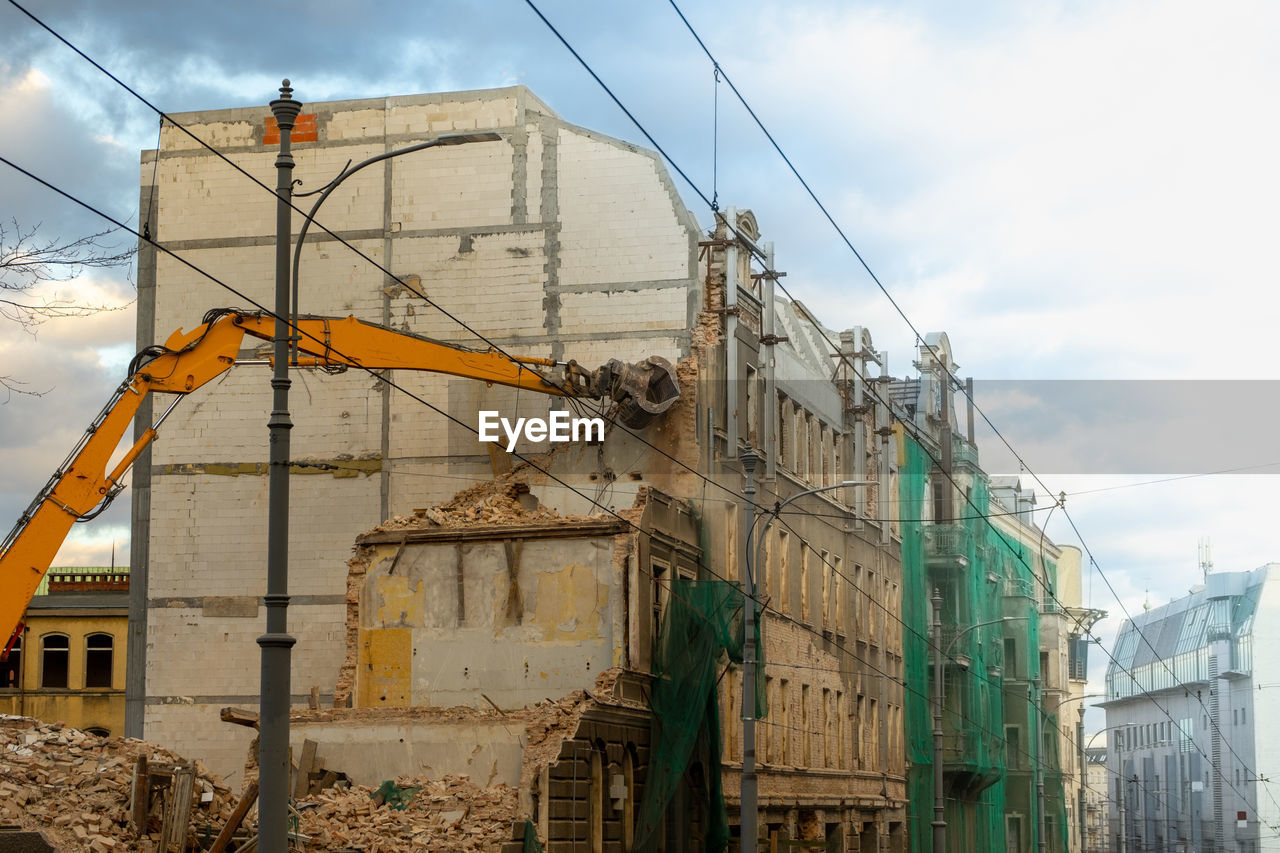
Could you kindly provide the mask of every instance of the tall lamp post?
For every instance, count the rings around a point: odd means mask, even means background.
[[[956,634],[946,646],[942,646],[941,626],[941,606],[943,601],[940,591],[935,587],[931,600],[933,605],[935,705],[933,716],[934,801],[933,840],[933,853],[946,853],[946,830],[942,740],[943,736],[942,719],[945,697],[943,673],[944,662],[959,639],[972,630],[986,626],[1027,619],[1027,616],[1014,616],[980,622],[966,627]]]
[[[742,851],[755,853],[754,841],[758,836],[758,780],[755,764],[755,744],[757,668],[755,634],[755,603],[758,597],[758,587],[755,567],[758,563],[760,542],[771,523],[777,518],[784,507],[801,497],[842,488],[875,483],[868,480],[846,481],[799,492],[775,504],[758,536],[754,536],[756,526],[761,516],[756,513],[754,471],[762,457],[748,442],[739,455],[745,476],[743,493],[752,516],[745,542],[745,573],[743,611],[744,634],[742,720],[743,724],[743,761],[740,800],[740,835]]]
[[[1086,830],[1085,805],[1086,800],[1085,791],[1087,786],[1086,765],[1086,750],[1084,738],[1084,716],[1085,710],[1082,705],[1078,710],[1078,718],[1076,726],[1077,763],[1078,768],[1077,777],[1077,825],[1081,851],[1084,851]],[[1094,693],[1069,697],[1058,702],[1057,706],[1058,710],[1067,703],[1102,697],[1103,694]]]
[[[273,340],[273,406],[269,421],[269,483],[266,631],[257,641],[261,648],[260,737],[259,850],[263,853],[286,853],[288,844],[289,729],[291,650],[296,641],[287,628],[289,476],[291,419],[288,404],[290,343],[296,339],[295,326],[286,322],[291,316],[296,319],[298,300],[298,264],[307,231],[323,201],[347,178],[371,164],[432,147],[501,140],[501,135],[491,132],[447,135],[422,143],[378,155],[344,170],[324,188],[302,224],[290,264],[294,160],[291,153],[291,133],[302,105],[294,98],[287,78],[279,89],[281,97],[269,103],[281,135],[277,163],[277,189],[275,300],[276,325]]]
[[[290,331],[284,320],[290,315],[289,290],[289,248],[294,160],[291,154],[291,133],[302,104],[293,98],[289,80],[285,78],[279,90],[280,98],[269,103],[280,133],[279,152],[275,162],[277,170],[275,312],[277,319],[273,341],[274,368],[272,377],[273,403],[269,421],[269,470],[267,587],[264,599],[266,610],[266,632],[256,640],[261,649],[260,695],[259,798],[259,849],[264,853],[287,853],[288,757],[291,651],[296,639],[288,633],[288,532],[290,431],[288,357]]]

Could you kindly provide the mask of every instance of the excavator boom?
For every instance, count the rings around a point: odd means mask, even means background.
[[[120,481],[180,399],[235,366],[245,335],[270,341],[277,332],[275,318],[222,309],[205,315],[204,323],[190,332],[175,331],[163,346],[147,347],[133,360],[128,375],[73,450],[17,522],[0,547],[0,642],[11,635],[74,522],[95,518],[124,486]],[[348,318],[307,317],[299,319],[295,335],[299,365],[335,370],[358,368],[372,370],[403,369],[442,373],[559,396],[596,399],[609,396],[618,406],[618,418],[630,427],[640,427],[667,410],[680,397],[675,372],[667,361],[655,356],[633,365],[614,360],[591,372],[570,361],[564,367],[564,380],[555,380],[541,369],[557,366],[550,359],[515,359],[494,349],[471,350]],[[146,429],[111,471],[106,468],[145,398],[154,392],[178,395],[153,425]]]

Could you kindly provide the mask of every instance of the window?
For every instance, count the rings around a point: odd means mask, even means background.
[[[41,688],[67,688],[69,672],[69,638],[65,635],[50,634],[42,637]]]
[[[98,633],[89,635],[86,639],[85,678],[85,688],[111,688],[113,679],[113,638],[110,634]]]
[[[835,700],[835,750],[838,769],[845,769],[846,765],[845,754],[845,727],[846,723],[844,711],[843,693],[837,690]]]
[[[783,395],[779,395],[777,410],[779,433],[777,438],[778,446],[778,465],[794,471],[795,466],[793,460],[795,442],[794,437],[794,423],[791,416],[791,407],[788,399]]]
[[[1007,677],[1011,679],[1015,679],[1019,677],[1016,639],[1009,637],[1003,639],[1004,649],[1004,671]]]
[[[777,535],[780,581],[781,611],[788,615],[792,615],[791,602],[791,579],[789,555],[789,533],[779,530]]]
[[[812,611],[810,603],[810,558],[811,550],[801,541],[800,591],[801,619],[805,621],[812,621]]]
[[[22,666],[22,636],[20,632],[14,639],[14,643],[10,650],[7,660],[0,664],[0,689],[16,689],[21,686]]]
[[[651,616],[650,635],[653,648],[656,650],[659,636],[662,618],[670,593],[670,568],[668,564],[655,559],[650,559],[651,592]]]
[[[726,677],[721,681],[722,705],[726,710],[723,731],[723,754],[728,761],[739,761],[739,741],[737,728],[739,724],[738,692],[735,688],[736,679],[730,677]]]
[[[767,764],[776,761],[774,742],[775,738],[771,737],[772,727],[767,719],[757,727],[757,758],[760,764]],[[765,694],[769,708],[777,708],[777,697],[773,677],[765,676]]]
[[[831,700],[831,691],[827,688],[823,688],[821,699],[821,729],[823,733],[822,742],[822,767],[833,767],[833,758],[830,704]]]
[[[789,681],[781,678],[779,696],[779,724],[778,737],[780,742],[779,755],[781,764],[785,765],[789,764],[790,752],[789,746],[790,736],[790,712]]]
[[[845,583],[843,571],[843,562],[841,556],[833,556],[834,590],[834,627],[837,634],[843,637],[846,631],[845,624],[844,594],[843,590]]]
[[[811,724],[810,705],[809,695],[810,691],[809,685],[801,684],[801,733],[802,743],[801,766],[807,767],[811,766],[812,749],[810,728]]]
[[[735,581],[739,579],[738,565],[739,561],[738,555],[742,546],[739,541],[738,530],[739,507],[735,504],[731,504],[726,507],[725,520],[725,551],[726,555],[725,566],[726,580]],[[741,579],[746,580],[745,576]]]
[[[1021,766],[1021,756],[1020,729],[1016,726],[1005,726],[1006,754],[1006,763],[1008,767],[1017,768]]]
[[[834,595],[835,581],[829,551],[820,551],[819,561],[823,579],[822,598],[822,626],[824,630],[833,630],[834,604],[833,599]]]
[[[859,693],[856,698],[856,708],[855,721],[856,729],[853,740],[853,756],[855,769],[863,769],[862,760],[865,753],[865,697]]]

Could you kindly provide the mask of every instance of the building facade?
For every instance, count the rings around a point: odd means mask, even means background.
[[[827,330],[802,306],[775,293],[771,247],[751,212],[726,210],[705,231],[684,205],[656,155],[565,122],[524,88],[305,105],[293,153],[303,190],[324,185],[344,164],[450,132],[493,131],[501,138],[387,160],[343,184],[318,219],[400,277],[391,279],[332,239],[313,235],[301,253],[302,313],[357,317],[444,341],[584,364],[662,356],[677,367],[682,401],[640,433],[611,424],[603,442],[547,446],[521,440],[515,459],[496,458],[468,427],[483,409],[542,418],[558,406],[549,397],[429,374],[294,374],[294,489],[290,576],[294,703],[303,705],[313,685],[323,702],[374,707],[496,707],[525,714],[545,694],[595,689],[599,667],[618,671],[613,697],[582,718],[593,726],[568,739],[584,752],[551,763],[544,789],[526,779],[527,810],[552,849],[571,849],[599,806],[601,849],[622,849],[628,822],[561,781],[594,777],[648,780],[651,718],[627,705],[657,680],[654,646],[678,589],[741,588],[751,561],[762,601],[757,821],[764,839],[823,842],[851,852],[906,849],[903,592],[891,410],[874,392],[888,372],[865,329]],[[268,376],[239,367],[180,407],[135,469],[129,728],[234,774],[243,762],[249,732],[213,722],[222,706],[257,703],[257,638],[263,626]],[[273,199],[168,127],[157,152],[144,153],[144,195],[160,242],[265,304],[270,290]],[[520,576],[502,542],[541,541],[522,520],[505,530],[437,532],[396,543],[366,538],[382,521],[443,503],[466,485],[491,483],[505,466],[539,506],[573,518],[616,511],[640,528],[623,564],[591,561],[619,531],[589,530],[546,565],[585,566],[566,577]],[[715,715],[686,723],[720,744],[719,762],[688,762],[672,782],[681,790],[706,789],[719,778],[730,838],[740,834],[743,704],[740,667],[724,661],[716,677]],[[235,298],[163,255],[145,249],[140,258],[139,344],[149,344]],[[348,558],[356,541],[436,572],[447,559],[458,588],[449,619],[478,620],[466,643],[445,642],[401,575],[349,584]],[[265,107],[173,117],[268,182],[276,153]],[[683,832],[695,800],[671,796],[666,851],[706,850],[707,834]],[[758,518],[743,497],[747,444],[758,450],[756,507],[789,506],[776,519]],[[392,387],[392,381],[463,422],[453,424]]]
[[[1117,637],[1114,658],[1107,672],[1105,709],[1110,738],[1109,836],[1114,850],[1160,849],[1201,853],[1249,853],[1280,849],[1280,809],[1268,790],[1264,772],[1280,757],[1280,736],[1268,710],[1267,687],[1277,681],[1277,666],[1272,656],[1261,652],[1279,640],[1280,586],[1276,581],[1277,563],[1246,572],[1210,572],[1186,596],[1126,620]]]
[[[1066,779],[1076,764],[1063,754],[1075,752],[1074,720],[1062,724],[1062,706],[1083,693],[1083,666],[1070,675],[1067,622],[1072,618],[1058,585],[1058,566],[1073,559],[1073,550],[1059,547],[1034,523],[1034,498],[1013,478],[989,477],[979,464],[971,408],[963,425],[955,416],[956,372],[949,337],[934,332],[918,350],[919,378],[895,382],[891,392],[901,411],[901,508],[914,519],[902,535],[907,643],[906,677],[910,773],[909,788],[912,851],[931,851],[937,789],[934,770],[938,755],[943,763],[941,796],[947,850],[1067,851],[1072,848]],[[938,668],[941,672],[941,720],[930,720],[939,692]],[[1076,585],[1074,603],[1078,604],[1078,553],[1074,553]],[[940,723],[940,750],[932,730]]]
[[[127,635],[129,570],[113,568],[55,568],[48,571],[28,606],[21,629],[0,668],[0,712],[63,724],[104,736],[121,736],[124,732],[125,639]]]
[[[1084,849],[1085,853],[1111,853],[1110,834],[1108,828],[1108,792],[1112,787],[1109,780],[1108,749],[1104,740],[1101,746],[1086,748],[1087,775],[1085,836]]]

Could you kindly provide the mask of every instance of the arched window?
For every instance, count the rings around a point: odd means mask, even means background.
[[[18,633],[13,639],[13,644],[5,661],[0,664],[0,689],[16,689],[21,686],[22,670],[22,634]]]
[[[110,737],[110,733],[108,729],[101,727],[92,727],[84,729],[84,731],[89,734],[104,738]]]
[[[85,688],[112,688],[113,652],[113,638],[110,634],[96,633],[87,636],[86,641],[85,670]]]
[[[49,634],[42,637],[41,644],[42,659],[41,664],[41,678],[40,687],[45,688],[67,688],[69,671],[69,639],[66,635],[58,634]]]

